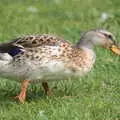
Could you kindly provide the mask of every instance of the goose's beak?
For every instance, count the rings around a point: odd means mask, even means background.
[[[119,49],[116,45],[112,45],[112,47],[110,49],[112,52],[118,55],[120,55],[120,47]]]

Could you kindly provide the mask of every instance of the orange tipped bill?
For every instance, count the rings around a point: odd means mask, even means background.
[[[118,46],[112,45],[112,47],[110,49],[112,52],[118,55],[120,55],[120,48],[116,47]]]

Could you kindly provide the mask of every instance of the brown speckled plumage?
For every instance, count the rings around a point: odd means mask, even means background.
[[[51,46],[60,45],[62,43],[69,43],[62,38],[56,36],[45,34],[41,35],[32,35],[21,38],[15,39],[9,43],[16,44],[18,44],[22,46],[27,48],[34,47],[42,46],[47,45]]]
[[[55,80],[66,79],[70,77],[70,78],[79,77],[85,74],[89,71],[90,71],[95,61],[95,54],[93,50],[94,45],[99,45],[107,48],[108,50],[114,43],[113,39],[113,35],[109,32],[105,30],[92,30],[87,32],[82,36],[80,41],[76,44],[74,45],[67,41],[62,38],[51,35],[46,34],[40,35],[32,35],[16,39],[9,42],[0,44],[0,67],[2,68],[0,71],[0,75],[4,77],[11,77],[17,80],[23,80],[22,85],[21,92],[19,96],[16,97],[22,102],[24,102],[26,94],[26,89],[29,81],[38,81],[38,80],[43,82],[43,86],[45,90],[45,93],[49,93],[49,89],[47,84],[46,81]],[[111,38],[107,37],[111,35]]]

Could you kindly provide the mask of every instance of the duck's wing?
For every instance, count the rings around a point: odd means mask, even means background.
[[[54,36],[46,34],[42,35],[32,35],[24,37],[21,37],[13,40],[9,42],[0,44],[0,52],[3,53],[7,53],[11,55],[11,56],[15,56],[15,55],[20,53],[24,51],[25,49],[30,48],[44,46],[58,46],[62,44],[64,45],[65,44],[70,44],[70,43],[62,38],[61,38]]]
[[[22,46],[26,48],[36,47],[43,46],[54,46],[62,44],[61,43],[65,44],[64,43],[70,44],[70,43],[62,38],[51,35],[45,34],[41,35],[34,35],[28,36],[21,38],[16,39],[10,42],[11,43],[14,45]]]

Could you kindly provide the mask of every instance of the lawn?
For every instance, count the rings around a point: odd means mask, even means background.
[[[77,80],[55,81],[48,83],[53,90],[53,95],[48,97],[44,93],[42,88],[41,83],[31,84],[28,89],[27,97],[27,101],[25,104],[21,104],[13,99],[14,96],[19,93],[20,87],[20,83],[9,79],[0,78],[0,120],[120,120],[120,61],[120,57],[115,55],[107,50],[100,48],[95,48],[96,53],[97,57],[94,67],[88,75]],[[32,34],[41,34],[45,33],[54,34],[62,37],[74,43],[80,39],[80,33],[87,30],[95,28],[105,28],[112,32],[116,37],[116,41],[120,44],[119,36],[120,38],[120,0],[0,0],[0,40],[1,42],[10,40],[17,37]]]

